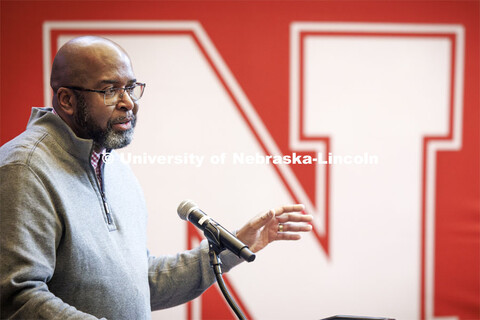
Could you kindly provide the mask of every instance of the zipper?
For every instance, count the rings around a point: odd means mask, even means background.
[[[113,220],[109,205],[108,204],[104,191],[104,172],[103,168],[100,168],[101,179],[101,183],[97,178],[97,183],[99,184],[101,195],[105,211],[108,225],[111,226],[113,225]],[[101,165],[103,165],[103,163],[98,164]]]
[[[107,222],[110,226],[113,222],[113,221],[109,207],[109,206],[104,193],[102,189],[101,194],[102,198],[104,207],[105,209],[107,220]]]
[[[92,166],[92,168],[98,188],[99,188],[106,217],[107,221],[107,225],[109,226],[109,230],[112,231],[116,230],[116,226],[115,226],[110,208],[107,201],[106,196],[104,192],[104,173],[103,168],[100,168],[100,173],[101,177],[99,181],[95,171]],[[98,164],[99,165],[104,165],[103,161]],[[100,155],[101,157],[104,155]]]

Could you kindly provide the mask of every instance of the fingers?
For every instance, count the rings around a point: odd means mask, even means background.
[[[292,232],[308,232],[312,230],[312,226],[308,224],[297,224],[285,223],[280,224],[283,226],[281,231],[279,230],[278,229],[279,233]]]
[[[297,213],[286,213],[276,217],[279,223],[292,222],[301,222],[308,223],[314,220],[312,215],[308,215]]]
[[[255,217],[246,225],[253,230],[259,230],[266,226],[270,222],[274,223],[277,228],[279,222],[284,226],[283,232],[307,232],[312,230],[312,226],[307,224],[313,220],[313,218],[311,215],[307,215],[300,213],[305,208],[303,204],[293,204],[282,206],[275,209],[272,209],[265,213],[259,215]],[[299,223],[297,224],[285,224],[288,222]]]
[[[274,209],[275,215],[279,222],[284,222],[288,221],[297,222],[309,222],[313,220],[313,216],[301,214],[301,213],[306,207],[302,204],[292,204],[290,205],[285,205]]]
[[[301,238],[300,234],[294,233],[278,233],[277,236],[276,240],[300,240]]]
[[[306,207],[302,204],[293,204],[289,205],[286,205],[279,207],[275,209],[274,210],[276,216],[282,215],[283,213],[294,212],[300,212],[304,210],[305,208]]]
[[[307,224],[293,224],[287,223],[289,224],[280,224],[283,226],[281,232],[279,229],[277,232],[275,240],[285,240],[289,241],[294,240],[300,240],[302,236],[298,233],[301,232],[310,232],[313,228],[311,225]]]
[[[282,225],[281,231],[277,230],[276,240],[297,240],[301,239],[299,232],[309,232],[314,228],[309,223],[313,220],[313,216],[300,213],[306,208],[301,204],[294,204],[292,205],[286,205],[278,208],[274,210],[276,219],[278,223]]]
[[[274,212],[273,209],[265,213],[261,214],[252,219],[250,223],[250,226],[256,230],[260,229],[261,228],[267,224],[274,216]]]

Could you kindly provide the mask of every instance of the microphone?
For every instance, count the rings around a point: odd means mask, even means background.
[[[198,228],[201,229],[208,240],[222,250],[226,248],[239,257],[249,262],[253,261],[255,258],[255,254],[245,244],[232,234],[207,215],[191,200],[183,200],[177,208],[177,213],[182,220],[188,220]]]

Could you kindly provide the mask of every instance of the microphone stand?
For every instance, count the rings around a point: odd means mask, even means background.
[[[222,263],[219,257],[220,252],[224,250],[219,241],[211,241],[214,240],[209,238],[208,236],[209,248],[210,263],[216,276],[217,282],[226,300],[236,315],[240,320],[247,320],[243,313],[230,294],[227,288],[223,279],[222,274],[221,265]]]

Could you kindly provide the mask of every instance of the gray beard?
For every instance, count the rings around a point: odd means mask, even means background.
[[[84,128],[88,138],[92,139],[97,146],[107,149],[117,149],[122,148],[130,144],[133,138],[134,130],[136,123],[136,117],[134,114],[132,121],[132,127],[125,131],[115,131],[112,127],[112,120],[110,119],[107,124],[107,128],[103,129],[99,126],[96,123],[87,110],[87,105],[83,95],[74,91],[77,101],[77,111],[74,115],[74,121],[79,127]],[[120,118],[114,120],[121,120]]]

